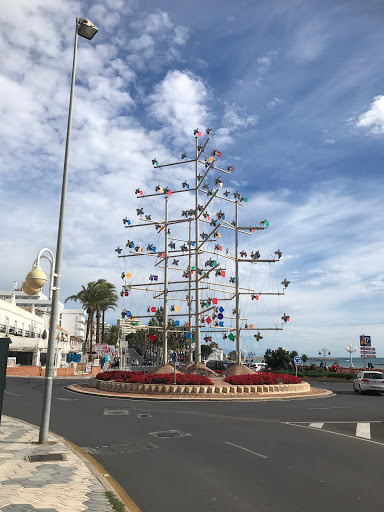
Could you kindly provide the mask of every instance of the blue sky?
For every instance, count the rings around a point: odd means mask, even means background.
[[[271,224],[266,241],[270,249],[284,251],[277,276],[291,281],[283,307],[293,318],[284,331],[273,337],[265,336],[259,347],[245,337],[245,347],[260,352],[279,345],[314,355],[324,345],[340,356],[348,343],[358,344],[359,334],[370,334],[379,354],[384,356],[383,339],[384,246],[382,236],[384,215],[382,174],[384,119],[382,2],[344,1],[200,2],[153,1],[57,2],[19,0],[2,8],[0,40],[0,202],[2,251],[1,289],[9,289],[13,280],[21,282],[40,248],[55,246],[68,102],[75,16],[89,17],[100,29],[93,41],[79,40],[61,297],[75,293],[83,283],[105,276],[120,288],[122,263],[113,249],[126,240],[120,220],[136,208],[135,187],[151,187],[155,179],[150,163],[153,156],[162,160],[179,157],[179,148],[190,142],[193,128],[210,126],[214,129],[214,145],[223,151],[223,160],[236,166],[235,180],[227,185],[248,191],[249,209],[255,219],[268,218]]]

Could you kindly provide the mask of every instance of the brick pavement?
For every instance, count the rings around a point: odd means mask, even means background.
[[[49,441],[53,444],[37,445],[38,429],[30,424],[4,415],[0,427],[0,511],[5,512],[81,512],[85,511],[100,512],[109,512],[113,510],[105,496],[105,488],[88,466],[69,446],[62,438],[49,433]],[[57,462],[28,462],[27,457],[33,455],[49,454],[50,453],[61,453],[65,455],[66,460]]]

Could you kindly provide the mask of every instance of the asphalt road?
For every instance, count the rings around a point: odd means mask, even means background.
[[[350,512],[373,507],[381,511],[383,501],[382,480],[384,452],[384,395],[358,395],[352,392],[352,383],[311,384],[332,389],[337,395],[328,398],[304,400],[243,402],[159,402],[95,397],[76,394],[64,388],[73,381],[58,379],[54,381],[51,421],[51,430],[87,449],[123,487],[143,511],[192,512],[274,511],[301,512],[309,507],[312,512],[341,508]],[[43,380],[34,378],[8,378],[4,404],[4,413],[36,424],[40,422]],[[175,430],[189,435],[159,438],[150,433]]]

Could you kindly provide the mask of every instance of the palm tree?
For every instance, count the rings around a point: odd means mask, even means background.
[[[89,282],[86,287],[82,284],[82,290],[76,294],[70,296],[65,299],[65,303],[69,300],[77,301],[81,302],[83,307],[86,311],[88,315],[87,324],[85,344],[87,344],[88,338],[90,339],[90,359],[91,361],[92,347],[92,334],[93,320],[94,314],[96,310],[98,297],[98,292],[96,282]]]
[[[106,334],[106,341],[109,343],[107,344],[116,345],[119,335],[119,330],[117,326],[115,325],[111,325],[107,330],[105,334]]]
[[[82,284],[82,290],[76,294],[66,298],[65,303],[69,300],[77,301],[81,302],[88,315],[85,344],[89,340],[90,345],[89,356],[89,361],[91,361],[92,353],[92,338],[94,313],[96,313],[97,324],[96,325],[96,341],[98,344],[100,337],[100,312],[103,311],[103,332],[104,330],[104,314],[106,310],[116,307],[118,298],[115,286],[104,279],[100,279],[97,281],[89,282],[86,287]]]
[[[116,293],[116,286],[104,279],[99,279],[97,282],[99,298],[97,302],[96,311],[96,342],[98,343],[100,339],[100,317],[102,311],[102,320],[101,337],[103,343],[104,341],[104,328],[105,312],[109,309],[115,309],[117,306],[118,296]]]

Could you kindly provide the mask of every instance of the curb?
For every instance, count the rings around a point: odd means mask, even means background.
[[[109,475],[103,466],[90,455],[82,450],[79,446],[65,438],[49,430],[49,433],[68,446],[68,448],[80,458],[102,485],[106,491],[112,492],[113,494],[123,502],[128,512],[142,512],[142,511],[113,477]],[[7,415],[8,417],[25,424],[38,430],[38,426],[20,419]]]
[[[104,398],[113,398],[143,401],[165,401],[172,402],[176,401],[180,402],[183,401],[192,402],[196,401],[203,402],[230,402],[241,401],[254,402],[280,400],[291,400],[310,399],[327,398],[335,395],[335,393],[329,390],[325,390],[322,388],[312,388],[312,390],[318,390],[322,393],[314,394],[304,394],[289,396],[280,395],[259,397],[255,398],[245,396],[243,397],[229,397],[205,399],[199,396],[198,398],[188,396],[184,397],[180,395],[176,395],[175,397],[164,397],[160,395],[152,396],[141,396],[137,394],[126,394],[118,393],[110,394],[98,393],[90,391],[86,391],[78,388],[76,384],[73,385],[65,386],[65,389],[76,393]]]

